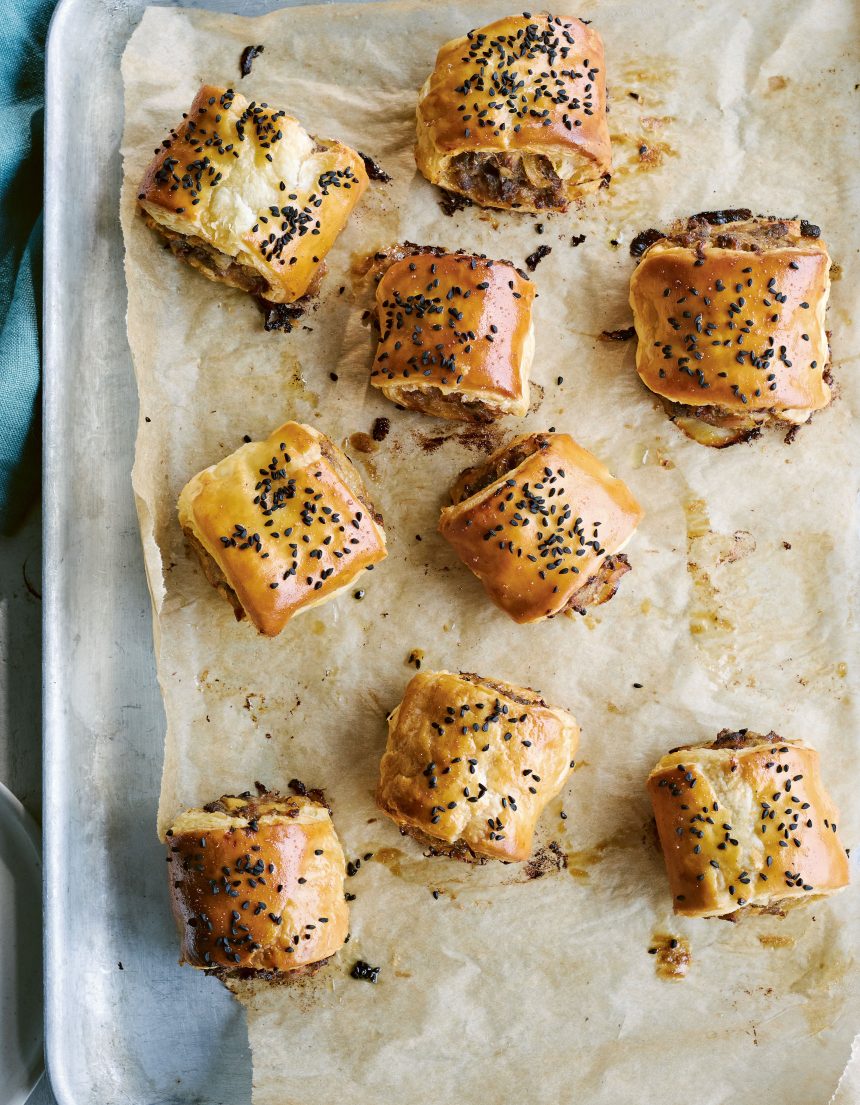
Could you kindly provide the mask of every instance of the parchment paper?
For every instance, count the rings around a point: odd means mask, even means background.
[[[848,0],[723,3],[582,3],[606,39],[615,165],[611,189],[566,216],[526,217],[470,209],[448,218],[412,162],[415,98],[442,41],[507,12],[508,3],[483,2],[381,4],[294,8],[252,21],[184,10],[148,9],[123,58],[126,93],[124,223],[131,342],[142,402],[134,478],[156,618],[156,651],[168,722],[159,829],[180,809],[262,782],[282,787],[293,775],[326,788],[348,858],[374,853],[352,880],[352,940],[331,966],[300,986],[242,988],[253,1052],[255,1105],[589,1103],[827,1103],[836,1089],[859,1024],[856,886],[807,911],[735,924],[674,919],[643,785],[649,768],[670,745],[711,739],[723,725],[777,731],[818,745],[846,845],[858,844],[856,680],[858,328],[857,21]],[[538,409],[502,434],[553,426],[570,432],[628,482],[648,513],[627,551],[634,566],[613,602],[584,618],[517,627],[495,608],[434,530],[447,485],[492,442],[452,425],[398,410],[367,388],[374,341],[361,320],[371,292],[350,270],[356,258],[402,239],[477,250],[521,262],[541,244],[553,247],[535,272]],[[641,229],[702,209],[736,205],[818,221],[838,263],[829,316],[839,398],[788,446],[778,434],[719,453],[689,442],[673,428],[634,374],[634,345],[600,341],[600,332],[628,325],[629,240]],[[319,306],[293,334],[265,333],[254,303],[177,263],[133,214],[136,185],[152,151],[204,81],[230,84],[296,114],[310,130],[341,138],[376,158],[394,181],[373,186],[331,254]],[[578,771],[541,822],[539,847],[557,841],[567,863],[533,879],[522,866],[469,867],[423,855],[374,809],[372,797],[388,711],[401,698],[413,649],[423,650],[423,667],[471,670],[534,686],[575,713],[583,728]],[[206,582],[179,534],[174,499],[190,475],[289,418],[307,420],[348,446],[386,520],[390,558],[362,579],[364,601],[346,596],[297,620],[274,642],[255,635]],[[660,979],[648,951],[656,931],[690,940],[693,961],[683,982]],[[356,452],[346,440],[384,414],[393,430],[373,455]],[[382,968],[376,987],[348,977],[358,957]],[[265,44],[248,79],[237,79],[241,49]]]

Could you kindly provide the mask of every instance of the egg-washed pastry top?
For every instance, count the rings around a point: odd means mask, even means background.
[[[447,253],[430,249],[413,253],[389,265],[377,286],[376,297],[380,337],[370,382],[396,403],[439,416],[469,421],[487,421],[504,414],[525,415],[529,405],[528,375],[534,348],[532,313],[535,286],[513,264],[467,253]]]
[[[416,159],[419,169],[430,181],[485,206],[537,211],[548,209],[565,210],[572,199],[601,185],[611,167],[610,137],[606,118],[605,65],[602,38],[593,26],[571,17],[528,12],[506,17],[442,45],[432,73],[422,88],[418,105]]]
[[[180,493],[179,521],[199,555],[209,580],[232,602],[238,616],[246,615],[264,635],[275,636],[293,616],[330,599],[362,571],[386,557],[386,546],[381,517],[375,512],[356,469],[330,439],[310,426],[292,422],[280,427],[265,441],[247,443],[223,460],[195,476]]]
[[[490,456],[485,463],[462,473],[452,490],[453,505],[442,510],[439,529],[461,559],[481,581],[490,598],[515,621],[522,623],[541,620],[569,609],[584,613],[584,607],[607,601],[614,595],[620,577],[630,569],[622,550],[644,514],[625,483],[611,475],[603,464],[564,433],[539,433],[519,437]]]
[[[272,977],[285,972],[301,972],[333,955],[343,944],[348,930],[348,908],[344,896],[345,860],[327,807],[305,796],[285,797],[270,791],[253,797],[248,791],[241,795],[226,795],[205,807],[181,812],[167,832],[168,872],[173,912],[180,932],[183,962],[225,977]]]
[[[654,230],[631,279],[630,299],[637,336],[637,370],[645,385],[667,401],[679,427],[703,443],[720,446],[748,437],[770,418],[797,425],[830,402],[828,340],[825,328],[831,258],[817,228],[800,220],[782,220],[741,211],[707,212],[676,223],[664,236]]]
[[[821,780],[818,751],[798,740],[786,740],[774,733],[763,736],[744,729],[737,731],[723,730],[711,744],[677,748],[661,758],[650,774],[647,783],[666,864],[675,912],[689,916],[735,916],[740,911],[776,912],[827,895],[847,884],[849,877],[848,858],[837,834],[838,813]]]
[[[403,830],[435,850],[463,859],[486,857],[512,861],[524,860],[530,854],[536,821],[548,802],[560,792],[571,770],[580,734],[576,721],[567,711],[547,705],[536,691],[471,673],[419,672],[408,684],[402,701],[389,718],[388,744],[380,766],[377,803]]]
[[[203,85],[182,123],[164,140],[147,169],[138,192],[138,203],[151,227],[164,236],[175,253],[211,279],[238,287],[273,303],[292,303],[316,287],[323,261],[369,182],[360,154],[340,142],[309,135],[294,117],[265,103],[249,102],[234,90]]]

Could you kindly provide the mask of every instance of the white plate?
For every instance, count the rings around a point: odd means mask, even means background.
[[[43,1070],[41,857],[37,826],[16,797],[0,782],[0,943],[0,1105],[24,1105]]]

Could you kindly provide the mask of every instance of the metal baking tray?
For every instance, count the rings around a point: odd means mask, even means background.
[[[144,9],[144,0],[61,0],[53,18],[47,47],[44,347],[44,854],[46,1058],[59,1105],[164,1105],[174,1103],[242,1105],[251,1101],[251,1065],[243,1010],[223,988],[177,963],[177,944],[165,889],[164,854],[154,832],[162,763],[164,716],[154,668],[150,610],[130,477],[137,420],[136,390],[125,328],[126,299],[119,208],[123,114],[120,56]],[[189,0],[186,4],[250,16],[290,4],[282,0]]]

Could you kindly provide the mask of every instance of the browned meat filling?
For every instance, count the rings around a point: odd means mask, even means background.
[[[295,818],[299,811],[297,807],[285,805],[286,799],[278,791],[270,791],[262,783],[256,783],[257,794],[246,791],[238,795],[225,795],[207,804],[203,808],[206,812],[213,813],[217,812],[240,818],[255,819],[273,812],[282,817]]]
[[[205,969],[203,973],[217,978],[223,983],[247,981],[264,981],[272,983],[288,983],[299,978],[312,976],[333,958],[333,955],[312,963],[307,963],[289,971],[279,971],[268,969],[249,968],[239,966],[231,968],[225,965]]]
[[[699,443],[714,448],[722,448],[753,439],[760,435],[763,427],[770,425],[786,430],[786,443],[792,442],[805,423],[795,423],[780,417],[779,412],[764,410],[747,412],[738,412],[714,406],[692,407],[676,403],[664,398],[663,402],[670,418],[685,435]]]
[[[368,498],[366,490],[362,484],[358,474],[351,464],[345,466],[344,462],[347,458],[338,450],[331,447],[331,443],[324,436],[319,442],[321,453],[331,465],[341,481],[361,504],[379,526],[383,525],[383,518]]]
[[[477,398],[467,398],[457,393],[445,393],[435,386],[421,389],[401,389],[391,395],[394,401],[410,409],[417,410],[433,415],[452,416],[462,421],[485,424],[493,421],[505,413],[502,409]]]
[[[708,405],[693,407],[663,399],[664,405],[670,418],[683,433],[696,442],[714,448],[723,448],[758,437],[765,422],[775,420],[776,416],[767,411],[743,413]]]
[[[506,449],[485,463],[465,470],[460,475],[450,491],[453,504],[460,503],[481,491],[514,470],[530,456],[549,445],[549,439],[543,434],[538,433],[514,442]]]
[[[215,560],[199,540],[191,528],[186,526],[183,531],[190,546],[196,554],[206,578],[230,603],[233,608],[237,621],[241,621],[245,616],[245,612],[235,591],[231,586]]]
[[[624,575],[632,569],[628,559],[624,552],[604,557],[595,575],[591,576],[585,583],[571,598],[567,607],[578,614],[585,615],[587,608],[604,604],[613,598]]]
[[[758,252],[783,246],[797,246],[803,238],[816,236],[808,232],[811,224],[769,216],[752,216],[748,210],[739,209],[725,212],[704,212],[675,222],[665,235],[666,240],[681,246],[691,248],[706,244],[719,248]]]
[[[546,703],[537,692],[530,688],[519,688],[515,689],[485,677],[481,677],[472,673],[460,672],[461,677],[479,687],[489,687],[498,693],[507,697],[521,705],[546,707]]]
[[[479,203],[491,205],[499,203],[509,206],[523,205],[537,208],[566,209],[567,203],[562,183],[548,158],[542,155],[532,157],[527,168],[523,157],[515,154],[466,152],[455,156],[450,163],[448,170],[451,186],[462,191]]]
[[[479,865],[487,863],[487,857],[474,852],[466,842],[460,839],[449,843],[428,834],[418,827],[412,826],[400,826],[401,834],[412,838],[423,848],[427,850],[426,854],[434,856],[446,856],[457,861]]]
[[[692,744],[687,744],[670,749],[670,753],[692,750],[702,747],[713,749],[721,749],[730,748],[739,750],[764,745],[774,745],[784,743],[784,738],[772,731],[765,735],[744,728],[739,730],[724,729],[720,731],[714,741],[704,745]]]
[[[211,278],[263,298],[271,286],[253,267],[239,263],[236,259],[225,254],[195,235],[183,235],[160,224],[148,214],[143,214],[146,224],[162,236],[175,256],[201,271]]]

